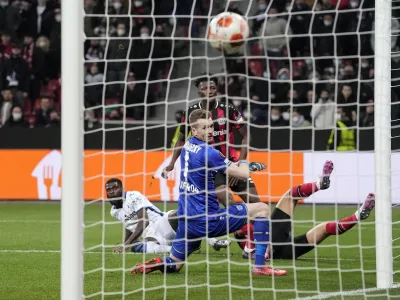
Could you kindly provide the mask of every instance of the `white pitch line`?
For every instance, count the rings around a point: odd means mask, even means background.
[[[29,254],[42,253],[61,253],[61,250],[36,250],[34,249],[30,250],[8,249],[0,249],[0,253],[25,253]],[[331,258],[326,258],[322,257],[320,258],[302,258],[298,261],[337,261],[337,259]],[[103,254],[103,251],[85,251],[82,253],[87,254]],[[109,249],[111,250],[105,250],[104,254],[109,255],[119,255],[117,254],[112,252],[110,247]],[[214,253],[216,254],[210,254],[211,257],[221,256],[225,257],[229,254],[228,253],[224,254],[220,254]],[[142,255],[142,253],[139,253],[127,252],[124,254],[129,255]],[[354,261],[354,259],[346,258],[341,258],[340,261]],[[205,253],[200,252],[202,253],[193,253],[193,255],[205,255]],[[375,262],[375,260],[363,260],[363,262]]]
[[[317,295],[305,297],[291,299],[294,300],[312,300],[323,299],[327,299],[339,296],[350,296],[367,293],[375,292],[393,289],[400,288],[400,284],[394,284],[390,289],[374,288],[370,288],[354,290],[337,292],[326,293],[322,293]]]

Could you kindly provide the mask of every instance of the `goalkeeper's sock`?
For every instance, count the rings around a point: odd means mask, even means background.
[[[293,186],[291,189],[291,191],[292,197],[297,198],[305,198],[311,196],[311,195],[319,190],[319,188],[317,184],[319,182],[312,182],[310,183],[305,183],[297,186]]]
[[[358,220],[357,221],[357,217],[354,213],[353,215],[340,220],[336,222],[331,222],[327,223],[326,228],[326,232],[330,235],[339,235],[349,230],[357,224]]]
[[[170,257],[165,257],[163,261],[164,261],[164,269],[166,273],[172,273],[176,272],[176,265],[174,260]]]
[[[259,217],[255,219],[254,224],[254,241],[256,242],[255,249],[255,265],[258,266],[264,266],[265,264],[265,255],[267,247],[267,245],[269,241],[269,230],[270,222],[267,218],[263,217]]]

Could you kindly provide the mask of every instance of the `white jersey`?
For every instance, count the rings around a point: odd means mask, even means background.
[[[164,213],[162,212],[147,199],[144,195],[139,192],[135,191],[130,191],[125,193],[125,198],[123,202],[123,207],[118,209],[113,205],[110,212],[111,215],[123,223],[126,229],[132,232],[134,232],[139,221],[137,214],[141,209],[146,209],[149,221],[149,226],[153,225],[156,222],[163,217]]]

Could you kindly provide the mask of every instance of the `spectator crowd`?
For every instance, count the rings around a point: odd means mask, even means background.
[[[374,34],[374,0],[286,0],[252,0],[254,5],[247,16],[251,29],[250,38],[245,48],[245,54],[226,56],[226,75],[220,77],[220,92],[254,124],[280,127],[328,129],[335,128],[339,120],[348,127],[374,127]],[[85,117],[92,125],[101,117],[112,120],[130,119],[141,120],[155,115],[158,101],[164,102],[169,79],[174,70],[173,59],[189,55],[190,37],[198,37],[201,28],[207,25],[206,16],[211,14],[210,2],[203,0],[196,1],[180,0],[177,6],[175,0],[84,0],[84,32],[86,37],[83,56],[85,60]],[[61,88],[61,0],[0,0],[0,127],[60,126]],[[395,86],[392,90],[392,120],[400,119],[399,97],[400,91]],[[244,15],[238,1],[221,0],[214,3],[219,3],[222,9]],[[392,58],[392,78],[400,78],[400,55]],[[394,3],[392,27],[395,31],[400,29],[397,9]],[[400,40],[392,34],[392,50],[399,52]]]

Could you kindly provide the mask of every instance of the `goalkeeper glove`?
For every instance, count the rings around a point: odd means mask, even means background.
[[[251,162],[249,165],[249,170],[252,172],[258,171],[262,171],[262,170],[266,169],[267,166],[263,163],[257,162]]]

